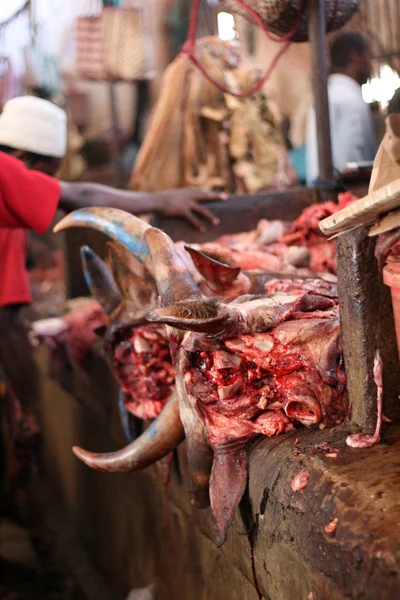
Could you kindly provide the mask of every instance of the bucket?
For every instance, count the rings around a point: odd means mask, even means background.
[[[391,289],[391,293],[394,317],[398,350],[400,355],[400,255],[392,255],[387,258],[387,263],[383,270],[383,282]]]

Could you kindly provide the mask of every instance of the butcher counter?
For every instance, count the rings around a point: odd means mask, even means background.
[[[192,508],[188,494],[189,476],[184,442],[170,463],[165,460],[141,472],[127,475],[97,473],[82,465],[71,452],[72,445],[106,451],[126,444],[118,410],[118,388],[97,347],[93,349],[90,364],[92,383],[89,387],[73,370],[52,373],[45,348],[39,348],[36,353],[43,386],[44,468],[35,485],[36,506],[44,516],[44,526],[55,529],[61,542],[60,548],[90,598],[124,600],[130,589],[155,584],[157,600],[249,600],[257,598],[257,587],[264,598],[272,600],[341,600],[347,598],[370,600],[396,598],[400,587],[400,429],[396,423],[385,425],[380,445],[367,449],[351,449],[344,444],[347,434],[360,426],[369,430],[374,424],[372,403],[364,408],[354,402],[352,424],[326,430],[298,429],[275,438],[256,441],[251,454],[248,487],[223,546],[217,549],[210,511]],[[213,237],[229,231],[249,229],[261,218],[295,218],[305,206],[315,201],[315,196],[303,190],[284,196],[257,197],[245,205],[240,198],[219,206],[220,215],[227,211],[220,230],[213,230]],[[105,241],[99,236],[90,238],[81,231],[68,232],[65,247],[74,253],[82,242],[98,249]],[[295,492],[292,483],[298,473],[304,470],[309,472],[308,485]],[[371,305],[354,317],[354,332],[365,332],[359,322],[377,308]],[[385,406],[386,416],[397,419],[397,404],[393,401]],[[176,225],[168,231],[175,240],[185,238],[186,232]],[[81,271],[77,258],[70,263],[70,281]],[[353,384],[353,394],[364,394],[365,380]],[[346,247],[351,248],[351,240],[342,243],[342,260],[346,262]],[[382,318],[382,330],[392,325],[385,312]],[[375,301],[379,304],[380,292],[377,288]],[[345,280],[350,283],[352,266]]]

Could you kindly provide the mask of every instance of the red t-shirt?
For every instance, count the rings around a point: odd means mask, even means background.
[[[0,307],[10,304],[31,303],[31,297],[30,288],[26,268],[27,229],[32,229],[40,234],[45,232],[50,225],[56,212],[60,196],[60,183],[54,178],[37,171],[27,169],[21,161],[4,153],[0,152]]]

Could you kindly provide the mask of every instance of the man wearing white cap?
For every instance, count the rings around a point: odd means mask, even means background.
[[[32,434],[36,427],[34,412],[38,399],[38,389],[35,366],[27,334],[20,317],[20,307],[32,301],[26,269],[26,229],[32,229],[41,235],[49,228],[58,207],[67,211],[89,206],[108,206],[122,209],[135,214],[149,212],[160,212],[167,216],[187,218],[198,229],[205,228],[196,214],[215,224],[219,221],[206,209],[196,202],[224,198],[224,194],[220,194],[189,189],[170,190],[156,194],[127,192],[96,184],[60,182],[52,176],[58,169],[66,151],[66,116],[64,111],[48,101],[28,96],[13,99],[6,103],[0,118],[0,360],[13,389],[23,406],[24,414],[20,426],[22,440]]]

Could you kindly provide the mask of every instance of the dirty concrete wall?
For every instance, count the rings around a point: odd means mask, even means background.
[[[264,598],[271,600],[389,600],[398,597],[400,586],[400,482],[399,478],[400,426],[387,424],[380,444],[366,450],[356,450],[346,447],[346,435],[355,428],[350,424],[325,430],[301,428],[276,438],[259,440],[251,453],[248,490],[230,528],[226,543],[217,549],[209,510],[198,511],[191,506],[188,493],[189,482],[185,445],[179,447],[177,461],[173,461],[170,486],[165,487],[166,465],[164,461],[140,473],[123,475],[97,473],[80,464],[71,453],[71,445],[78,444],[90,450],[108,451],[123,445],[124,441],[116,412],[116,386],[103,360],[95,353],[92,362],[93,383],[89,387],[71,372],[59,372],[56,379],[49,376],[45,349],[37,353],[43,382],[44,470],[41,482],[47,493],[47,506],[58,513],[59,529],[67,527],[79,551],[84,549],[97,573],[107,581],[112,591],[107,596],[89,595],[97,600],[125,600],[129,589],[157,583],[157,600],[254,600],[256,596],[251,569],[249,533],[252,534],[257,579]],[[310,473],[308,485],[299,493],[292,490],[291,483],[296,474],[305,467]],[[336,458],[325,455],[322,442],[335,449]],[[46,518],[47,509],[43,503],[40,507]],[[336,525],[333,531],[328,527],[333,519]],[[82,578],[86,577],[85,569],[81,569]]]
[[[125,600],[129,590],[156,583],[158,600],[255,600],[255,590],[251,582],[250,549],[245,530],[240,520],[234,525],[236,531],[230,543],[222,550],[218,550],[213,539],[212,524],[208,512],[200,514],[190,506],[187,490],[188,482],[181,479],[182,474],[173,468],[171,485],[167,490],[164,485],[167,465],[163,464],[140,473],[108,475],[92,471],[80,463],[72,453],[71,447],[76,444],[90,449],[115,450],[117,439],[122,445],[123,439],[117,416],[111,409],[115,387],[109,390],[110,404],[104,405],[104,398],[95,406],[94,392],[78,382],[73,394],[69,393],[54,379],[48,376],[46,351],[39,351],[38,358],[42,374],[43,392],[42,414],[44,433],[44,482],[48,494],[47,501],[59,511],[59,520],[67,523],[78,544],[82,545],[100,574],[107,580],[114,594],[110,600]],[[247,571],[245,575],[232,560],[230,553],[236,553],[238,560],[247,561]],[[104,372],[104,378],[98,387],[104,389],[108,373]],[[193,521],[193,512],[197,512],[198,525]]]

